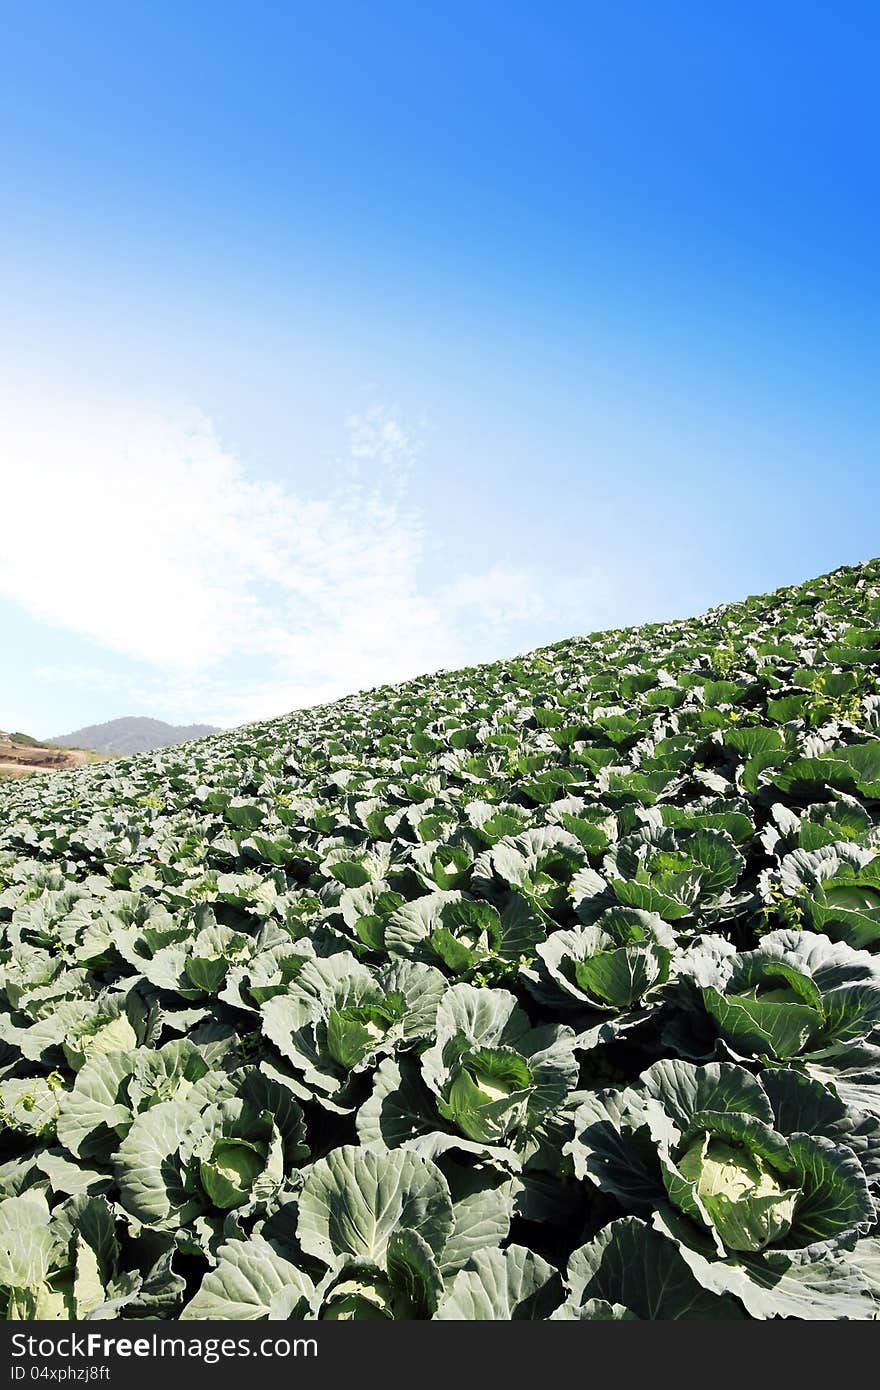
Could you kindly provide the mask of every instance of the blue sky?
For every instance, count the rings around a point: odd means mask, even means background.
[[[0,725],[46,735],[128,712],[232,724],[435,668],[493,658],[594,628],[689,614],[880,553],[877,116],[872,93],[880,14],[873,4],[369,4],[35,3],[0,5],[0,179],[0,510],[12,519],[0,527]]]

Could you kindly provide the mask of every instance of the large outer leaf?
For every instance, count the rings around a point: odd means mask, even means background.
[[[820,1260],[800,1260],[796,1253],[771,1253],[755,1257],[718,1259],[706,1248],[695,1249],[684,1217],[667,1209],[655,1213],[654,1221],[659,1229],[678,1241],[680,1254],[703,1289],[735,1296],[751,1318],[763,1319],[779,1317],[809,1320],[863,1319],[874,1320],[880,1311],[876,1287],[867,1273],[844,1253],[833,1253]]]
[[[693,1319],[727,1319],[742,1316],[730,1299],[716,1297],[700,1284],[686,1264],[673,1240],[633,1217],[613,1221],[590,1242],[573,1253],[568,1263],[567,1283],[574,1300],[601,1299],[612,1304],[621,1304],[641,1319],[660,1320]]]
[[[411,1316],[424,1318],[433,1314],[443,1293],[443,1278],[433,1250],[418,1232],[408,1227],[401,1227],[394,1230],[389,1237],[386,1254],[386,1265],[389,1277],[398,1295],[405,1299]]]
[[[760,1056],[766,1054],[787,1060],[795,1057],[806,1049],[812,1037],[820,1032],[823,1020],[820,1011],[803,1003],[777,1003],[722,994],[714,987],[703,990],[704,1006],[715,1021],[721,1035],[742,1053]]]
[[[613,1091],[598,1091],[581,1104],[574,1117],[575,1137],[565,1148],[572,1156],[576,1175],[617,1197],[626,1208],[638,1211],[650,1210],[663,1195],[663,1185],[654,1141],[649,1133],[643,1097],[635,1090]]]
[[[302,1317],[316,1295],[312,1281],[290,1261],[277,1252],[270,1243],[258,1235],[252,1235],[246,1240],[229,1241],[219,1248],[216,1267],[206,1274],[197,1292],[181,1312],[181,1320],[251,1320],[274,1318]]]
[[[72,1089],[62,1097],[57,1124],[57,1134],[61,1143],[76,1157],[87,1156],[95,1146],[88,1141],[105,1136],[105,1141],[112,1139],[115,1130],[127,1127],[131,1119],[130,1107],[119,1099],[123,1083],[133,1072],[134,1060],[130,1054],[115,1052],[89,1059],[79,1071]]]
[[[639,1078],[645,1095],[656,1100],[681,1131],[685,1129],[699,1111],[734,1112],[753,1116],[767,1124],[772,1124],[773,1115],[769,1100],[759,1081],[743,1068],[726,1063],[714,1063],[700,1067],[675,1059],[657,1062]]]
[[[181,1143],[200,1113],[200,1106],[184,1100],[173,1100],[160,1103],[137,1116],[118,1150],[114,1165],[118,1181],[121,1204],[132,1217],[145,1224],[178,1224],[199,1209],[186,1192],[176,1156]]]
[[[509,1181],[497,1186],[487,1186],[464,1195],[453,1203],[454,1228],[443,1248],[440,1265],[444,1273],[456,1270],[481,1251],[500,1246],[508,1234],[514,1206],[514,1184]]]
[[[404,904],[393,913],[386,924],[384,937],[386,948],[392,955],[411,956],[427,941],[433,931],[442,925],[442,908],[461,902],[463,895],[455,890],[431,892]]]
[[[382,1154],[348,1145],[335,1150],[313,1166],[304,1185],[299,1201],[298,1237],[304,1251],[329,1264],[347,1255],[381,1264],[391,1232],[404,1226],[417,1231],[438,1256],[453,1228],[452,1202],[446,1180],[434,1163],[415,1154],[398,1150]]]
[[[540,1257],[524,1247],[513,1245],[503,1251],[495,1249],[475,1254],[470,1267],[455,1275],[435,1315],[438,1320],[506,1320],[545,1319],[562,1300],[562,1288],[558,1273]]]
[[[431,1134],[440,1123],[435,1111],[432,1096],[423,1083],[417,1063],[409,1058],[386,1058],[380,1064],[374,1076],[373,1093],[360,1107],[356,1119],[358,1136],[363,1146],[380,1152],[410,1144],[417,1136]]]
[[[856,1232],[865,1234],[875,1222],[876,1214],[861,1163],[847,1147],[835,1144],[822,1136],[794,1134],[788,1142],[798,1172],[803,1195],[797,1203],[793,1231],[801,1245],[826,1244],[832,1247],[842,1238]]]
[[[869,1182],[880,1178],[880,1118],[862,1112],[840,1097],[835,1088],[827,1086],[805,1074],[786,1068],[774,1068],[761,1073],[761,1080],[773,1106],[776,1130],[784,1134],[803,1133],[826,1138],[838,1144],[845,1144],[858,1156]]]
[[[49,1210],[44,1197],[38,1193],[28,1193],[21,1196],[7,1198],[0,1203],[0,1287],[23,1290],[37,1287],[44,1281],[60,1254],[58,1236],[49,1229]]]

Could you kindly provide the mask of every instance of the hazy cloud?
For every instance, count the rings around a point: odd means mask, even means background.
[[[523,621],[565,616],[566,602],[547,603],[540,577],[523,568],[502,565],[429,585],[419,576],[424,544],[422,517],[408,499],[406,476],[418,458],[419,441],[391,409],[379,406],[347,420],[351,455],[332,470],[335,479],[318,499],[298,496],[282,484],[256,480],[222,442],[208,419],[131,409],[31,408],[7,402],[0,425],[3,503],[8,515],[30,518],[30,525],[5,527],[0,542],[0,590],[37,617],[80,634],[139,665],[142,675],[123,692],[159,713],[188,709],[219,723],[253,719],[437,668],[493,657]],[[105,689],[119,677],[91,669],[69,678]]]

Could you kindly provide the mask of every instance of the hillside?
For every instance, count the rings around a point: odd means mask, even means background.
[[[146,717],[124,717],[76,730],[71,733],[45,740],[50,745],[72,748],[89,748],[101,753],[119,756],[129,756],[191,741],[220,731],[215,726],[195,724],[184,726],[172,725],[160,720]]]
[[[31,736],[18,732],[5,733],[0,731],[0,780],[13,777],[27,776],[34,773],[67,770],[80,767],[94,760],[98,756],[86,749],[66,750],[42,744]]]
[[[430,676],[134,759],[0,786],[0,1009],[3,1019],[0,1225],[41,1255],[0,1296],[10,1315],[214,1318],[876,1318],[880,1312],[877,1223],[880,1135],[880,560],[693,618],[571,639],[510,661]]]

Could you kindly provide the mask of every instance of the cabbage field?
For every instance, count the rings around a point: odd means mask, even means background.
[[[0,1194],[0,1309],[13,1319],[876,1319],[880,1309],[880,561],[700,616],[566,641],[514,660],[423,678],[159,752],[0,785]]]

